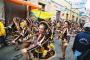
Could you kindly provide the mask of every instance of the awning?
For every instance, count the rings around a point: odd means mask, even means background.
[[[31,9],[40,9],[40,7],[34,4],[29,1],[17,0],[5,0],[6,2],[10,2],[15,4],[27,6],[27,5],[30,6]]]
[[[48,19],[52,17],[54,15],[51,13],[39,10],[34,9],[33,11],[32,9],[33,14],[37,17],[43,19]]]

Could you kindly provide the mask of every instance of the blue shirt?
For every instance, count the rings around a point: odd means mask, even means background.
[[[84,52],[86,52],[89,48],[90,50],[90,32],[82,32],[78,34],[77,34],[75,38],[75,40],[73,46],[73,50],[75,53],[75,49],[76,50],[83,53]]]

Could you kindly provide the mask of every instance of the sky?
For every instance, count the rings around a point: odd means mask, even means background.
[[[86,9],[90,9],[90,0],[87,0],[86,7]]]

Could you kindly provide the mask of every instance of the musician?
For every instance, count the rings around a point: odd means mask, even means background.
[[[34,50],[30,51],[32,52],[34,57],[37,58],[42,58],[46,56],[49,50],[48,45],[49,42],[45,40],[50,40],[51,33],[49,32],[48,28],[49,28],[47,24],[48,23],[42,22],[41,21],[38,28],[38,32],[35,34],[34,38],[35,36],[35,39],[32,45],[29,45],[31,46],[27,48],[22,50],[22,52],[26,53],[29,48],[36,45],[37,46],[38,44],[39,47]],[[43,45],[41,44],[44,43]]]

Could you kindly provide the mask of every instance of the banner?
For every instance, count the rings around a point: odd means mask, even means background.
[[[88,1],[86,0],[65,0],[72,3],[86,3]]]
[[[72,4],[72,8],[76,8],[79,9],[87,7],[85,5],[85,4]]]
[[[72,8],[77,8],[78,9],[85,8],[85,3],[86,5],[87,0],[66,0],[72,4]]]

